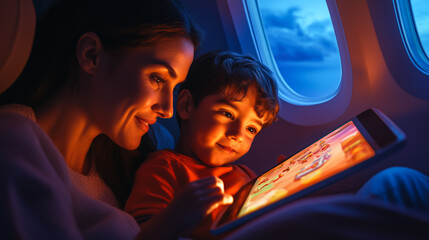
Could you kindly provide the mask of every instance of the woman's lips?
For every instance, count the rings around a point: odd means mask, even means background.
[[[138,124],[141,129],[146,132],[149,130],[149,125],[155,124],[156,120],[155,121],[151,120],[146,120],[139,117],[136,117]]]

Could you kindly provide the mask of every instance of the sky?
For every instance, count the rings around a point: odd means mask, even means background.
[[[296,92],[305,96],[312,97],[318,97],[331,94],[336,91],[339,85],[341,76],[341,66],[338,48],[334,32],[325,0],[259,0],[258,5],[268,40],[280,71],[287,82]]]
[[[421,42],[426,53],[426,55],[429,55],[429,5],[429,1],[427,0],[411,0],[410,2],[417,30],[420,37]]]
[[[318,97],[330,95],[337,90],[341,79],[341,61],[339,55],[338,46],[327,6],[325,0],[258,0],[258,7],[268,40],[270,44],[273,55],[277,63],[279,70],[289,86],[299,94],[310,97]],[[428,58],[429,56],[429,0],[410,0],[412,10],[420,40]]]

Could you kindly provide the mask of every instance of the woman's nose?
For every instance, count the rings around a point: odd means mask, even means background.
[[[173,96],[172,91],[171,93],[165,94],[161,94],[158,99],[159,99],[152,107],[153,111],[154,111],[162,118],[170,118],[172,117],[174,112],[173,105]]]

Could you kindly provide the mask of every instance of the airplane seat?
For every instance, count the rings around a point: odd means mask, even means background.
[[[2,0],[0,3],[0,82],[0,93],[4,92],[16,79],[22,71],[29,57],[32,48],[36,25],[36,15],[34,5],[32,0]]]
[[[170,149],[174,149],[176,144],[176,142],[172,134],[168,128],[162,123],[158,122],[154,123],[156,124],[151,125],[151,128],[149,132],[148,131],[149,136],[154,143],[156,144],[156,148],[157,150]]]

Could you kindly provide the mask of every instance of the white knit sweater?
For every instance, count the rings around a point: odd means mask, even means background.
[[[0,106],[0,197],[0,227],[2,234],[2,239],[77,239],[134,239],[139,231],[139,227],[133,218],[127,213],[115,207],[117,203],[111,191],[95,173],[85,176],[73,171],[66,166],[64,159],[48,136],[35,121],[34,113],[31,108],[20,105]]]

